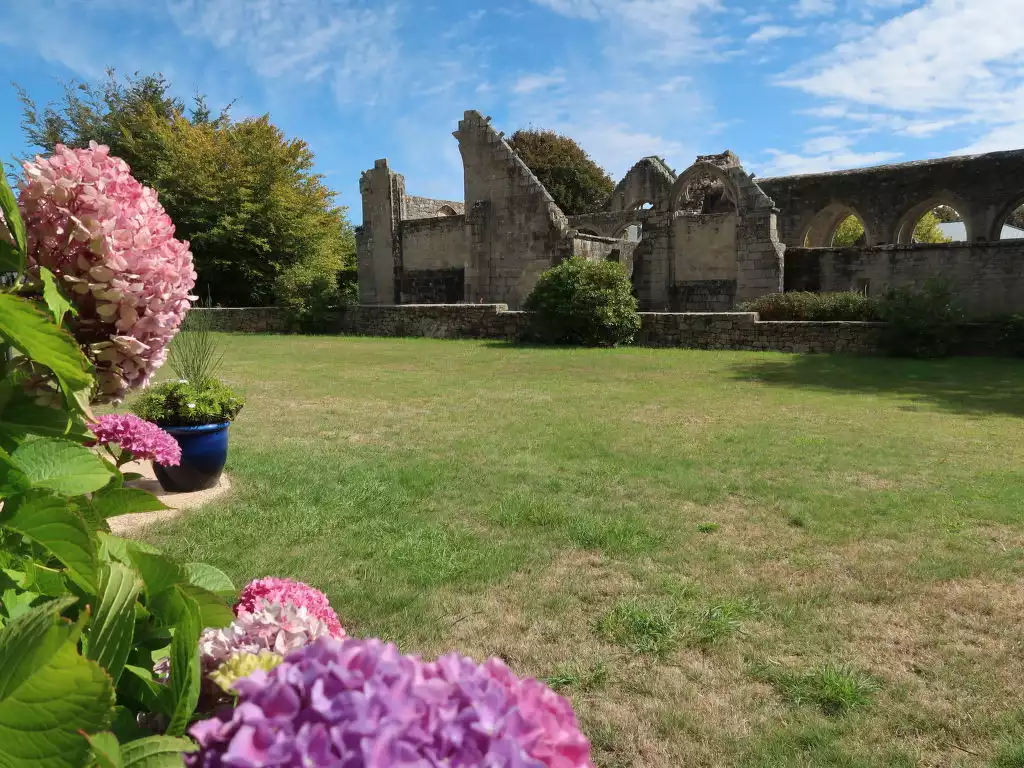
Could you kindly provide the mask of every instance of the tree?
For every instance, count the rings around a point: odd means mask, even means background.
[[[336,283],[338,271],[354,262],[354,238],[344,207],[334,204],[334,193],[323,184],[322,176],[313,172],[314,156],[305,141],[287,138],[266,116],[234,121],[226,108],[214,117],[203,97],[197,96],[191,109],[169,94],[169,85],[160,75],[128,76],[122,83],[109,71],[107,81],[98,85],[68,83],[61,101],[40,110],[23,89],[18,89],[24,108],[24,129],[29,140],[48,152],[58,143],[80,148],[92,140],[108,145],[112,153],[126,160],[139,180],[155,189],[176,227],[178,237],[190,240],[198,275],[197,294],[218,304],[237,307],[273,303],[276,279],[301,263],[308,270],[326,270],[328,282]]]
[[[523,129],[515,132],[507,141],[511,147],[545,186],[564,213],[571,215],[596,212],[601,209],[614,190],[614,182],[604,169],[597,165],[581,147],[572,139],[549,130]]]
[[[940,228],[940,217],[934,212],[928,212],[916,224],[913,237],[914,243],[946,243],[951,242],[951,238],[945,235]],[[838,227],[833,239],[832,247],[864,246],[864,229],[859,219],[853,215],[849,215]]]

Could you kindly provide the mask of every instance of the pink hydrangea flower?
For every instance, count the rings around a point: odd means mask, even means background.
[[[535,679],[520,680],[497,658],[480,664],[454,653],[429,664],[377,639],[340,641],[322,639],[289,655],[284,662],[269,672],[261,670],[233,684],[240,695],[237,706],[193,726],[190,732],[201,748],[184,757],[190,768],[338,765],[347,768],[391,768],[395,766],[506,766],[510,768],[591,768],[589,744],[568,701]]]
[[[29,235],[29,268],[47,267],[64,282],[79,313],[70,327],[96,367],[99,400],[117,400],[133,388],[144,386],[166,358],[169,343],[178,330],[190,306],[196,275],[188,243],[174,238],[174,226],[157,199],[156,192],[134,180],[125,161],[111,156],[107,147],[91,142],[89,149],[71,149],[59,144],[52,156],[24,163],[26,178],[21,184],[19,202]]]
[[[144,420],[133,414],[105,414],[90,426],[92,431],[101,445],[116,444],[135,459],[155,461],[164,466],[178,466],[181,460],[181,448],[172,436],[155,424]]]
[[[333,634],[327,624],[305,607],[289,602],[271,602],[260,598],[252,611],[242,611],[228,627],[219,629],[205,629],[199,642],[202,666],[205,674],[212,672],[221,664],[237,653],[248,653],[255,654],[261,651],[270,651],[283,656],[322,637],[328,637]]]
[[[302,582],[274,577],[252,580],[242,591],[235,607],[236,615],[255,611],[260,601],[264,600],[270,603],[290,603],[307,609],[309,613],[325,623],[329,629],[331,635],[337,639],[343,639],[346,635],[337,615],[331,606],[327,597],[324,593]]]

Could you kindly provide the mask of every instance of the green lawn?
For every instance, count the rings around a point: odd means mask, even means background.
[[[261,575],[293,576],[325,589],[351,633],[383,636],[428,657],[453,648],[477,657],[501,655],[520,673],[547,678],[575,701],[601,766],[1024,766],[1024,448],[1024,363],[975,359],[930,362],[704,351],[535,349],[492,343],[314,337],[229,336],[223,376],[247,395],[248,405],[232,429],[232,497],[144,534],[179,557],[212,562],[241,581]]]

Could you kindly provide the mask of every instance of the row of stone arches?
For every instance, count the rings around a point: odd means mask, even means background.
[[[995,220],[995,225],[989,231],[971,215],[970,207],[952,195],[944,193],[927,199],[909,209],[898,221],[893,232],[877,232],[870,220],[860,214],[854,207],[844,203],[833,203],[818,213],[804,229],[800,244],[806,247],[839,247],[879,245],[892,243],[906,245],[918,243],[959,242],[1017,239],[1024,238],[1024,199],[1018,200],[1006,208]]]

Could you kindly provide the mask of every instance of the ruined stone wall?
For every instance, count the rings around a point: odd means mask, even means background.
[[[468,207],[469,253],[466,268],[466,298],[471,301],[482,298],[490,302],[503,302],[514,308],[520,307],[542,273],[571,254],[572,231],[566,218],[543,185],[509,146],[484,116],[474,111],[467,111],[456,132],[465,172],[465,199]]]
[[[402,262],[404,271],[423,269],[432,269],[458,267],[464,267],[467,248],[466,233],[466,222],[464,216],[448,216],[450,217],[418,219],[403,221],[400,228],[401,238]]]
[[[465,204],[460,201],[441,200],[411,195],[404,195],[403,219],[407,220],[424,219],[446,216],[465,215]]]
[[[786,290],[833,291],[857,290],[878,296],[891,287],[919,287],[930,278],[943,277],[948,278],[956,296],[964,305],[969,315],[980,318],[1003,313],[1024,312],[1024,240],[1010,240],[1001,242],[968,244],[962,243],[834,249],[788,249],[786,255]]]
[[[803,246],[806,237],[812,247],[829,247],[836,226],[852,212],[864,223],[868,245],[911,243],[914,224],[921,216],[940,204],[950,205],[963,216],[968,233],[968,241],[996,241],[1007,217],[1024,199],[1024,151],[1010,151],[808,175],[760,179],[759,185],[780,210],[779,227],[781,239],[789,246]]]
[[[596,262],[603,261],[613,261],[624,265],[627,275],[632,275],[633,253],[637,243],[616,238],[612,238],[581,234],[577,234],[572,241],[572,255]]]

